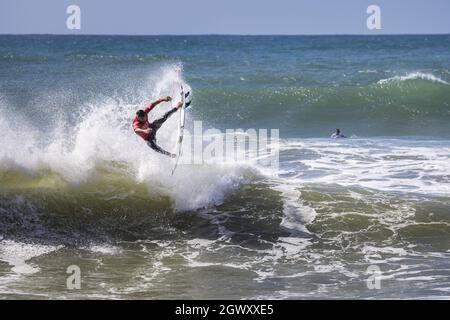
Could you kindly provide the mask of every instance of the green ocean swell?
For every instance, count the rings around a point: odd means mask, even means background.
[[[194,118],[200,118],[218,128],[278,127],[282,136],[296,136],[319,137],[326,136],[337,127],[341,127],[348,134],[359,136],[429,136],[450,138],[450,85],[421,80],[410,80],[408,81],[393,81],[388,83],[357,87],[315,87],[245,88],[227,89],[215,88],[200,89],[195,92],[195,106],[193,110]]]

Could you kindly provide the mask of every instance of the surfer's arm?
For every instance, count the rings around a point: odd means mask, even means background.
[[[132,126],[135,133],[137,134],[141,133],[148,134],[151,132],[151,128],[143,129],[139,128],[139,124],[137,122],[133,122],[133,125]]]
[[[172,100],[170,96],[166,96],[168,97],[161,98],[156,100],[152,102],[148,105],[147,106],[144,110],[145,113],[147,114],[149,112],[155,107],[159,104],[163,102],[167,102]]]
[[[134,128],[134,132],[137,133],[142,133],[147,134],[151,132],[151,128],[144,129],[138,128]]]

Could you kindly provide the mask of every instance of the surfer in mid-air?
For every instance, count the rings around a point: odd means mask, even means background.
[[[157,152],[168,156],[172,158],[177,156],[163,149],[156,144],[156,135],[157,131],[166,120],[180,108],[183,104],[181,101],[172,109],[164,114],[161,118],[149,123],[148,119],[148,115],[151,110],[159,104],[163,102],[168,102],[172,100],[171,96],[167,96],[167,97],[156,100],[147,105],[145,109],[138,110],[133,120],[132,125],[134,132],[146,141],[148,146]]]

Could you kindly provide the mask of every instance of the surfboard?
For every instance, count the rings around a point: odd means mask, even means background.
[[[181,97],[182,105],[180,109],[179,123],[178,130],[178,137],[177,142],[175,147],[176,149],[175,155],[176,154],[173,170],[172,168],[172,175],[173,175],[178,165],[180,157],[181,157],[182,151],[183,134],[185,122],[185,114],[186,108],[190,106],[191,103],[190,98],[190,91],[185,91],[182,85],[181,88],[181,93],[180,91]]]

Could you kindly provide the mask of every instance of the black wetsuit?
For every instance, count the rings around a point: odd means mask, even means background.
[[[165,113],[161,118],[154,121],[154,122],[150,123],[150,126],[152,130],[147,140],[147,145],[154,150],[162,154],[170,156],[172,155],[171,153],[166,151],[160,147],[156,144],[156,134],[158,130],[161,126],[171,115],[177,111],[177,108],[173,108],[173,109]]]

